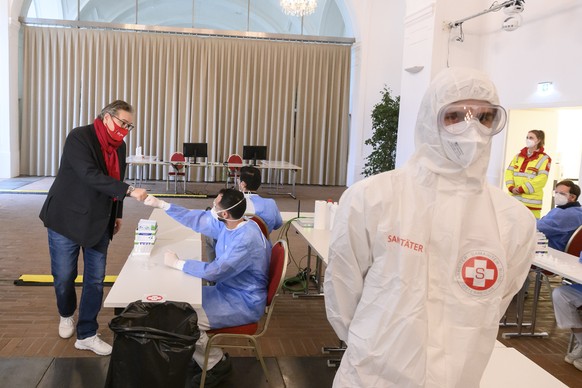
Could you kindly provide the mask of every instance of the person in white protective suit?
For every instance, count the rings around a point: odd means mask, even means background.
[[[208,339],[207,330],[241,325],[258,322],[264,313],[267,296],[268,273],[271,249],[256,222],[246,220],[243,216],[246,209],[246,200],[241,192],[231,189],[224,189],[219,192],[211,210],[190,210],[175,204],[171,204],[150,195],[143,201],[147,205],[163,209],[172,218],[195,231],[216,239],[216,259],[210,263],[197,260],[182,260],[173,252],[166,252],[164,258],[166,265],[194,276],[215,282],[214,286],[203,286],[202,291],[202,308],[195,308],[198,316],[198,324],[201,334],[196,346],[193,358],[199,367],[194,366],[194,375],[191,386],[199,386],[204,358],[204,353]],[[216,386],[227,376],[231,369],[230,361],[219,348],[211,348],[205,387]]]
[[[325,275],[324,291],[327,317],[339,338],[348,344],[334,381],[334,387],[463,387],[478,387],[495,342],[499,321],[511,300],[523,284],[533,258],[536,228],[535,219],[530,211],[501,190],[486,183],[485,177],[490,153],[491,137],[503,129],[507,113],[499,105],[495,87],[483,73],[471,69],[445,69],[435,77],[422,101],[415,130],[416,151],[403,168],[379,174],[356,183],[345,191],[340,200],[331,236],[328,266]]]

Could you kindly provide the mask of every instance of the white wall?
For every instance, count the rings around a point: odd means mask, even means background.
[[[395,96],[401,95],[400,82],[401,73],[405,2],[399,1],[372,0],[368,1],[354,0],[345,0],[351,13],[356,42],[353,48],[351,98],[350,143],[349,150],[347,184],[350,185],[361,178],[366,156],[371,152],[370,148],[364,145],[364,141],[372,136],[371,112],[375,104],[381,101],[381,92],[385,86],[391,89]]]
[[[406,22],[403,66],[407,67],[409,58],[415,58],[417,62],[425,61],[425,69],[416,75],[403,75],[397,165],[403,164],[414,151],[413,129],[419,102],[432,76],[446,66],[473,66],[488,72],[498,88],[501,104],[509,110],[515,109],[582,106],[582,94],[580,90],[582,83],[582,44],[580,40],[582,33],[582,2],[575,0],[556,0],[551,2],[540,0],[528,0],[525,4],[522,27],[510,32],[501,30],[501,23],[507,16],[503,11],[493,12],[479,16],[463,23],[464,42],[455,41],[460,29],[449,30],[446,26],[448,22],[477,14],[489,8],[491,1],[484,0],[467,2],[459,0],[407,0],[407,24]],[[500,185],[505,167],[504,157],[506,145],[505,136],[499,135],[494,138],[488,176],[490,182]],[[432,32],[425,26],[429,16],[413,20],[412,15],[422,9],[430,10],[430,6],[434,15]],[[554,93],[543,95],[537,93],[537,84],[543,81],[552,81],[555,88]]]
[[[428,86],[432,77],[433,63],[432,57],[434,41],[434,5],[430,2],[423,3],[418,2],[409,2],[405,22],[403,57],[403,65],[400,71],[402,75],[401,95],[397,144],[396,167],[401,167],[414,151],[414,130],[418,111],[424,92]],[[415,68],[423,68],[416,73],[403,70]]]
[[[561,166],[561,170],[560,179],[572,179],[577,178],[582,182],[582,170],[581,166],[582,162],[582,108],[578,109],[562,109],[558,110],[558,137],[556,147],[556,154]]]
[[[499,29],[499,18],[490,23],[484,50],[487,54],[484,58],[484,67],[491,75],[497,86],[502,104],[507,110],[529,108],[568,107],[582,106],[582,95],[581,91],[582,81],[582,42],[580,38],[582,34],[582,2],[575,0],[555,0],[551,2],[540,0],[527,0],[523,14],[523,25],[513,32],[506,32]],[[537,92],[537,84],[544,81],[553,81],[554,93],[543,95]],[[503,160],[500,156],[505,145],[501,145],[496,151],[497,160]],[[499,174],[505,167],[501,162],[494,167]]]
[[[399,167],[407,161],[414,151],[414,130],[417,114],[422,98],[434,75],[444,68],[451,66],[464,66],[482,68],[482,60],[483,36],[480,34],[484,21],[478,17],[463,26],[464,34],[464,42],[457,42],[458,29],[451,30],[448,26],[449,22],[457,20],[481,11],[489,6],[484,0],[468,2],[456,0],[408,0],[406,14],[403,62],[403,69],[413,66],[424,66],[418,74],[410,74],[404,70],[402,74],[402,90],[396,166]]]

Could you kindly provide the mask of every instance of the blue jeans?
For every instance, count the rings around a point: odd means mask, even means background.
[[[78,273],[78,261],[80,249],[83,249],[84,262],[83,285],[79,309],[79,314],[77,326],[77,339],[83,339],[96,335],[98,327],[97,317],[101,307],[103,296],[103,283],[105,276],[106,259],[109,242],[109,233],[105,233],[98,244],[89,248],[84,247],[48,228],[48,240],[51,259],[51,271],[54,278],[54,286],[56,295],[58,312],[63,317],[69,317],[73,315],[77,307],[77,299],[74,281]]]

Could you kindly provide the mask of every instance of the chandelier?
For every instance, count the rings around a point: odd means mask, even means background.
[[[306,16],[312,14],[315,10],[317,6],[317,0],[280,0],[280,5],[282,8],[284,13],[288,15],[301,17]]]

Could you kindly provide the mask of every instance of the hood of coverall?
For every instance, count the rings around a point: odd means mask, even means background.
[[[445,69],[436,75],[425,94],[419,109],[415,131],[415,143],[416,149],[410,161],[456,184],[461,184],[466,188],[483,186],[490,156],[491,144],[491,138],[477,150],[479,157],[468,166],[463,168],[448,158],[443,147],[437,121],[438,112],[443,106],[457,101],[470,99],[483,100],[495,105],[499,104],[496,88],[485,73],[474,69],[458,67]]]

